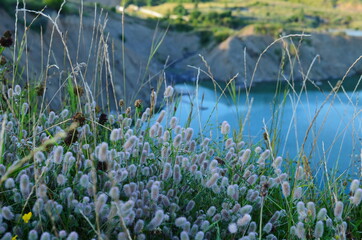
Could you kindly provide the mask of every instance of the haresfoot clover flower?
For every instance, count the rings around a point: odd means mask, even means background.
[[[70,222],[87,219],[92,223],[99,221],[100,233],[87,236],[91,239],[101,238],[107,240],[112,232],[120,239],[147,239],[152,233],[155,238],[180,239],[213,239],[215,235],[215,223],[217,222],[222,239],[236,238],[245,239],[276,239],[282,232],[286,239],[328,238],[347,236],[350,229],[342,217],[350,213],[360,205],[362,196],[359,180],[353,180],[349,188],[350,203],[345,195],[339,195],[332,219],[327,214],[325,203],[310,196],[310,188],[306,186],[304,168],[300,166],[291,171],[284,167],[282,157],[274,157],[269,147],[252,147],[241,140],[241,136],[227,136],[230,132],[230,125],[223,121],[221,140],[211,137],[199,137],[201,133],[196,134],[193,129],[178,122],[167,109],[160,113],[157,120],[152,119],[153,110],[148,109],[139,119],[132,119],[122,112],[104,127],[111,126],[105,134],[97,131],[98,135],[93,133],[93,125],[87,124],[73,132],[79,136],[78,140],[67,146],[60,141],[49,147],[33,154],[35,163],[20,170],[4,181],[4,204],[0,213],[0,235],[12,237],[17,231],[16,226],[8,227],[16,221],[28,227],[25,236],[19,235],[20,238],[37,239],[83,239],[85,235],[76,227],[63,229],[79,231],[68,233],[64,230],[52,230],[52,221],[56,224],[66,216]],[[58,122],[66,120],[68,113],[60,114],[53,112],[40,117],[39,133],[34,138],[30,130],[20,131],[18,121],[14,116],[10,118],[11,123],[6,130],[6,144],[22,144],[28,149],[31,145],[40,143],[45,139],[52,139],[55,134],[67,128]],[[1,178],[6,172],[12,161],[19,159],[17,155],[5,148],[3,161],[0,167]],[[277,207],[272,204],[274,196],[287,198],[290,208],[282,209],[285,203]],[[31,207],[28,214],[19,211],[26,200]],[[262,204],[269,204],[267,210],[262,212],[263,222],[259,225]],[[296,223],[288,230],[285,224],[286,219]],[[17,91],[14,87],[13,98],[17,99]],[[308,201],[304,202],[304,191]],[[54,128],[47,128],[51,122]],[[343,214],[344,203],[347,212]],[[40,227],[44,233],[39,232]]]
[[[167,86],[167,88],[165,90],[164,94],[164,98],[168,98],[172,97],[172,96],[174,92],[174,90],[172,86]]]
[[[230,126],[228,122],[227,121],[223,121],[221,127],[221,133],[224,135],[228,134],[230,130]]]
[[[334,214],[337,219],[341,219],[343,211],[344,204],[342,203],[344,202],[338,201],[337,201],[335,205],[334,212]]]

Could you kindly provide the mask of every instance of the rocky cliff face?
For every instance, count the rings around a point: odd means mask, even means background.
[[[311,36],[301,38],[301,37],[286,38],[275,43],[262,55],[254,76],[253,82],[276,81],[277,79],[284,80],[302,80],[306,77],[313,81],[320,81],[328,79],[337,79],[343,77],[349,68],[362,54],[362,38],[358,37],[338,36],[326,34],[311,34]],[[237,81],[242,87],[245,83],[250,83],[257,61],[260,55],[267,47],[273,43],[275,39],[269,36],[245,35],[239,35],[230,37],[219,45],[209,51],[203,53],[213,73],[214,78],[220,81],[227,81],[239,73]],[[362,74],[362,63],[358,62],[350,71],[350,75]],[[201,64],[199,60],[193,59],[193,65]]]
[[[62,95],[67,93],[62,88],[67,84],[67,79],[71,74],[71,66],[77,70],[76,77],[78,84],[91,90],[93,98],[104,108],[109,107],[114,109],[119,99],[127,99],[129,106],[138,98],[148,101],[151,88],[161,89],[161,94],[164,86],[164,69],[168,80],[193,80],[198,71],[187,66],[191,65],[207,70],[204,63],[198,55],[203,55],[208,63],[215,79],[219,81],[226,81],[238,73],[237,81],[240,86],[244,86],[244,82],[250,83],[256,62],[260,55],[274,40],[271,36],[259,36],[251,34],[241,34],[230,37],[220,44],[212,44],[204,48],[200,45],[199,36],[193,33],[168,32],[163,39],[164,30],[157,29],[146,21],[129,17],[125,17],[124,28],[124,58],[122,52],[122,19],[120,15],[113,13],[108,13],[107,22],[104,12],[98,11],[94,17],[94,9],[86,9],[82,21],[75,15],[61,15],[57,22],[66,47],[56,29],[52,38],[53,24],[44,17],[40,17],[27,31],[27,51],[23,52],[20,62],[20,67],[28,66],[29,71],[28,78],[32,84],[45,82],[47,89],[46,95],[49,102],[54,109],[60,106]],[[254,82],[273,81],[280,79],[292,79],[300,80],[304,78],[310,68],[310,73],[308,77],[312,80],[334,79],[342,77],[355,60],[362,54],[362,38],[321,34],[313,34],[309,37],[305,37],[303,41],[299,38],[285,39],[276,43],[262,56],[254,77]],[[1,33],[8,29],[15,30],[14,17],[0,8],[1,21],[0,28]],[[352,70],[350,74],[362,74],[362,64],[358,63]],[[18,40],[24,35],[24,26],[18,23]],[[27,23],[31,21],[36,15],[28,14]],[[54,19],[56,14],[49,11],[50,16]],[[9,59],[12,53],[7,50],[6,54]],[[19,22],[22,18],[22,13],[19,13]],[[288,53],[283,56],[287,48]],[[313,59],[317,59],[312,66]],[[201,78],[207,78],[205,74]]]
[[[162,40],[165,31],[146,26],[145,21],[128,17],[124,21],[124,56],[122,45],[122,19],[120,15],[113,13],[106,13],[99,10],[94,16],[94,9],[86,9],[82,21],[77,15],[61,15],[57,22],[62,39],[53,24],[46,18],[40,16],[36,22],[26,31],[28,49],[21,56],[20,67],[28,66],[30,82],[34,84],[46,83],[47,90],[46,95],[53,108],[58,108],[61,101],[62,94],[66,94],[63,88],[67,83],[67,79],[72,73],[71,66],[77,70],[76,77],[78,84],[84,88],[89,87],[95,100],[104,108],[109,106],[105,103],[109,103],[113,109],[120,98],[128,101],[127,105],[133,105],[133,101],[139,98],[147,102],[152,88],[160,89],[161,94],[164,86],[163,70],[168,58],[177,59],[183,56],[185,49],[189,51],[195,51],[199,48],[197,36],[181,33],[168,32],[166,37]],[[14,33],[15,25],[15,18],[0,8],[1,19],[0,30],[1,34],[10,28]],[[18,23],[18,39],[21,40],[24,35],[24,25]],[[28,25],[34,18],[35,14],[27,14]],[[161,46],[155,54],[151,53],[161,41]],[[49,12],[50,17],[54,20],[56,16],[54,12]],[[10,59],[12,52],[7,50],[5,54]],[[23,14],[19,12],[19,22],[22,21]],[[190,40],[196,43],[190,45]]]

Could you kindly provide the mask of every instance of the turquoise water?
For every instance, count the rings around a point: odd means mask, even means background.
[[[272,129],[277,129],[277,135],[280,141],[278,147],[278,155],[295,160],[300,152],[308,129],[310,128],[309,133],[304,145],[304,153],[310,157],[313,170],[316,174],[324,170],[325,166],[322,162],[326,162],[327,169],[337,169],[339,173],[361,176],[362,124],[362,105],[359,100],[362,96],[362,90],[359,86],[354,92],[358,81],[357,77],[346,81],[343,85],[344,90],[332,95],[325,101],[332,88],[329,84],[334,85],[336,81],[319,83],[314,86],[308,86],[306,91],[302,91],[300,86],[295,87],[296,93],[282,85],[280,94],[276,94],[276,83],[259,84],[252,88],[249,97],[242,89],[237,101],[233,100],[227,90],[223,96],[220,90],[215,91],[210,84],[201,85],[197,88],[195,84],[175,84],[175,90],[182,95],[175,114],[180,119],[180,125],[184,126],[187,122],[191,112],[192,119],[191,126],[198,132],[202,131],[205,137],[211,135],[215,138],[221,137],[220,124],[225,120],[231,125],[232,130],[240,131],[240,119],[243,123],[242,133],[244,142],[258,143],[265,147],[263,136],[266,127],[272,136]],[[176,110],[173,105],[168,108],[170,113]],[[317,117],[314,116],[320,111]]]

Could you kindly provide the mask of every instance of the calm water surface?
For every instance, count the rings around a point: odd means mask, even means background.
[[[295,89],[296,93],[290,90],[286,93],[284,85],[280,94],[275,95],[276,83],[266,83],[255,86],[248,97],[243,89],[235,102],[228,92],[223,96],[220,91],[215,91],[212,86],[201,86],[197,87],[193,84],[177,84],[174,89],[183,95],[175,112],[180,121],[181,125],[185,125],[192,109],[192,120],[191,125],[197,133],[202,132],[206,136],[221,137],[219,129],[222,121],[227,120],[234,130],[240,130],[240,119],[244,124],[243,131],[243,138],[245,142],[257,143],[263,141],[263,135],[265,127],[270,131],[277,128],[279,140],[278,155],[296,160],[299,153],[308,129],[315,118],[311,128],[304,147],[306,155],[310,155],[311,163],[315,173],[323,171],[325,166],[321,163],[325,160],[328,169],[338,169],[339,173],[361,176],[362,124],[362,105],[360,101],[362,90],[359,86],[355,92],[354,90],[359,79],[353,78],[343,84],[344,91],[334,94],[326,101],[327,96],[330,92],[331,88],[327,81],[308,88],[300,94],[300,87]],[[174,106],[169,106],[169,111],[173,111]],[[319,114],[315,119],[316,113],[320,110]],[[330,82],[333,86],[336,82]]]

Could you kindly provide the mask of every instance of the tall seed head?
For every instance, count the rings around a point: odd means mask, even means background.
[[[153,184],[151,188],[151,198],[153,201],[157,201],[159,194],[159,186],[157,184]]]
[[[269,222],[264,226],[263,230],[264,232],[269,233],[272,229],[273,225]]]
[[[299,237],[301,239],[305,239],[305,231],[304,224],[302,222],[298,222],[296,229],[296,233],[297,237]]]
[[[5,182],[5,187],[6,189],[10,189],[15,187],[15,183],[13,178],[8,178]],[[1,220],[0,222],[1,224]]]
[[[350,190],[353,194],[359,187],[360,181],[356,179],[354,179],[351,184],[350,186]]]
[[[68,235],[67,240],[78,240],[78,233],[73,231],[74,232],[72,232]]]
[[[251,216],[249,214],[245,214],[245,215],[237,220],[237,225],[240,226],[245,226],[249,224],[251,220]]]
[[[245,165],[248,161],[250,157],[251,153],[251,150],[250,149],[246,149],[240,158],[240,161]]]
[[[164,180],[166,180],[172,176],[171,164],[167,162],[164,164],[162,178]]]
[[[120,194],[119,188],[115,186],[113,187],[112,187],[109,193],[109,194],[113,200],[119,200]]]
[[[173,130],[175,128],[178,122],[178,119],[176,117],[172,117],[170,121],[170,126]]]
[[[187,220],[185,217],[178,217],[177,219],[176,217],[175,224],[177,227],[182,227],[186,224]]]
[[[22,194],[23,198],[27,198],[30,192],[29,179],[28,175],[24,174],[22,176],[21,174],[20,181],[20,190]]]
[[[203,240],[204,238],[204,232],[200,231],[196,233],[198,234],[195,235],[195,240]]]
[[[28,236],[28,240],[37,240],[38,239],[38,235],[37,231],[33,229],[34,230],[29,231]]]
[[[126,142],[123,147],[125,148],[123,149],[128,149],[133,147],[136,143],[138,139],[136,136],[131,136]]]
[[[53,155],[54,161],[54,163],[59,164],[61,164],[62,160],[63,152],[64,150],[62,146],[59,146],[55,148],[54,153],[54,157]]]
[[[343,211],[344,204],[342,203],[344,202],[339,201],[337,202],[336,203],[334,210],[334,214],[337,219],[341,219]]]
[[[137,221],[134,227],[134,233],[136,233],[136,234],[141,232],[144,227],[144,221],[141,219],[137,220]]]
[[[99,195],[96,200],[95,207],[95,211],[99,214],[102,209],[107,201],[108,198],[106,194],[103,193]]]
[[[181,134],[177,134],[175,138],[174,137],[173,145],[175,148],[179,147],[181,143],[182,139],[182,138]]]
[[[320,220],[324,221],[325,220],[327,216],[327,212],[326,208],[321,208],[323,209],[320,209],[317,215],[317,218],[318,222]]]
[[[301,187],[297,187],[294,191],[293,196],[293,200],[299,200],[302,196],[302,189]]]
[[[272,168],[279,169],[280,168],[283,160],[282,157],[279,156],[275,158],[272,165],[274,167]]]
[[[354,194],[352,203],[356,206],[357,206],[361,203],[362,197],[362,189],[360,188],[358,188],[355,192],[355,194]]]
[[[107,160],[108,148],[108,144],[105,142],[101,143],[101,144],[99,148],[98,154],[98,158],[100,162],[105,162]]]
[[[191,200],[192,201],[189,201],[187,205],[185,210],[187,211],[185,212],[189,212],[193,209],[195,205],[195,201]]]
[[[173,174],[173,178],[175,183],[180,183],[182,178],[180,166],[177,164],[175,164]]]
[[[165,116],[166,112],[165,110],[162,110],[159,115],[156,121],[156,122],[161,123],[163,120]]]
[[[295,176],[296,180],[302,180],[304,177],[304,170],[302,166],[299,166],[296,171]]]
[[[29,108],[29,104],[25,102],[24,102],[22,106],[22,107],[21,111],[23,115],[27,114]]]
[[[228,134],[230,130],[230,126],[227,121],[223,121],[222,125],[221,126],[221,133],[224,135]]]
[[[282,191],[285,198],[289,197],[290,195],[290,187],[289,182],[285,181],[282,183]]]
[[[235,223],[231,223],[228,225],[228,229],[231,234],[233,234],[237,233],[238,229],[237,224]]]
[[[188,142],[192,139],[193,135],[193,131],[194,132],[192,128],[187,128],[186,131],[186,137],[185,135],[186,142]]]
[[[314,202],[308,202],[307,205],[308,215],[311,216],[312,220],[314,221],[316,217],[316,210]]]
[[[314,234],[315,238],[321,238],[323,236],[324,230],[324,226],[322,221],[317,221],[315,228]]]
[[[172,96],[174,92],[174,90],[172,86],[167,86],[167,88],[165,90],[164,94],[164,98],[168,98],[172,97]]]
[[[162,210],[157,210],[154,217],[149,224],[148,227],[150,230],[154,230],[155,229],[162,224],[163,220],[165,215],[164,216],[164,211]]]
[[[43,232],[40,238],[40,240],[50,240],[51,239],[51,235],[47,232]]]
[[[210,179],[206,182],[206,187],[211,188],[217,181],[219,177],[219,174],[218,173],[214,173]]]
[[[14,219],[14,215],[9,207],[6,206],[2,208],[2,214],[3,218],[10,221]]]
[[[119,140],[119,131],[122,129],[113,129],[111,132],[110,137],[110,141],[114,142],[118,140]]]

